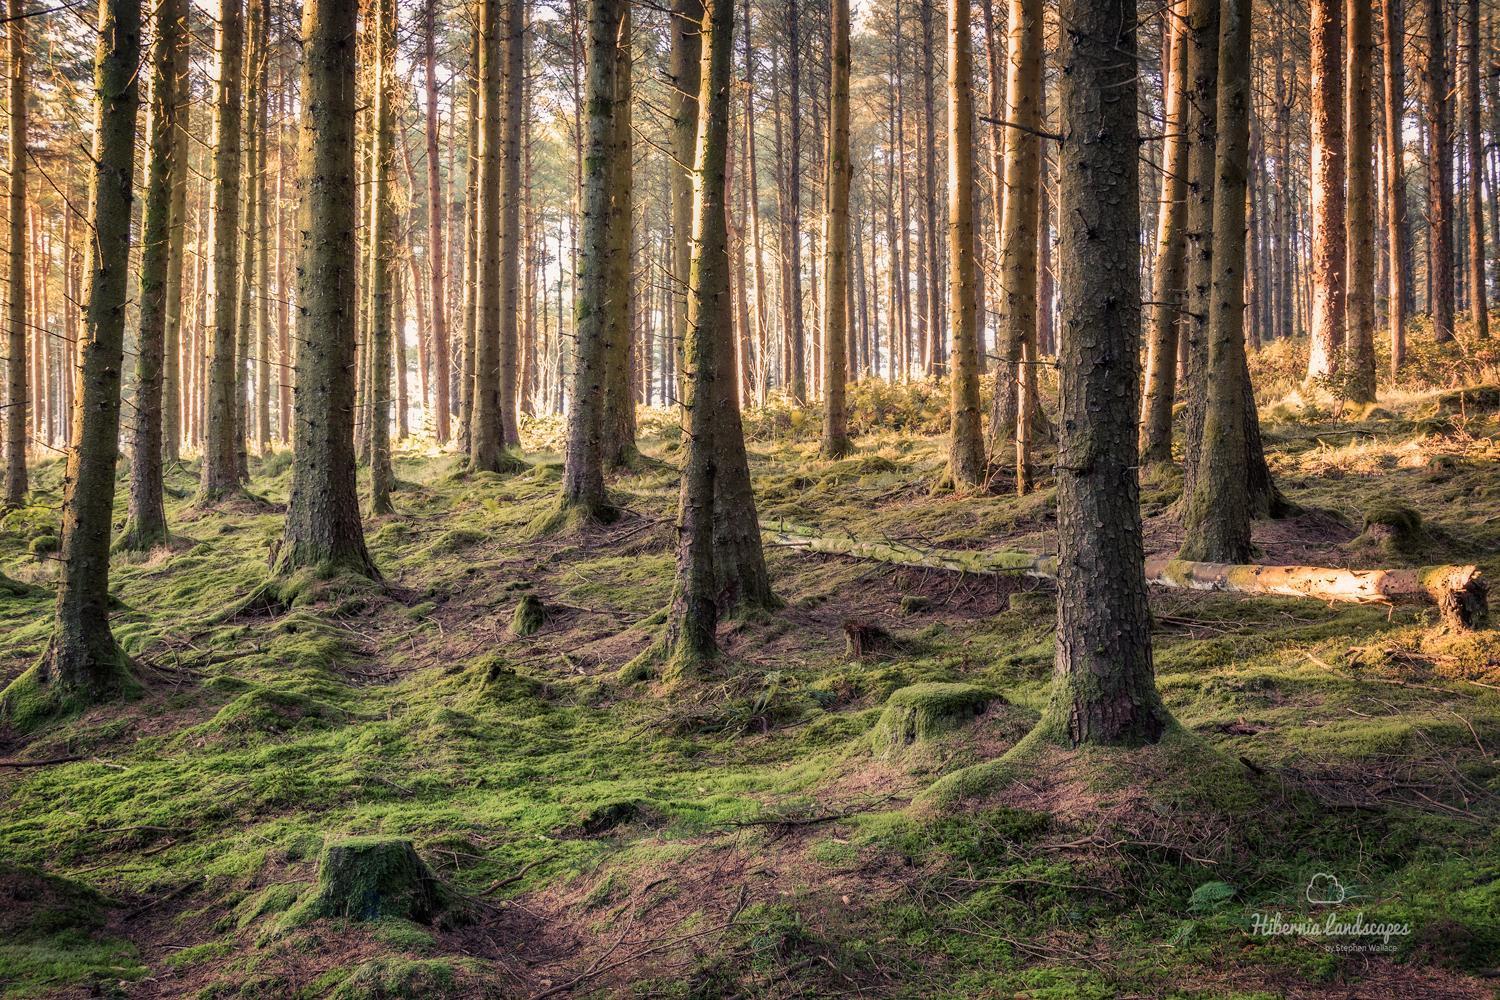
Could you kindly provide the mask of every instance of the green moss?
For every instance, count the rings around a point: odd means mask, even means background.
[[[992,692],[972,684],[958,683],[923,683],[899,689],[888,698],[884,712],[872,732],[872,740],[877,753],[888,755],[898,753],[914,744],[930,740],[967,724],[983,713],[991,702],[1000,699]]]
[[[300,886],[287,883],[278,883],[266,887],[248,896],[234,908],[234,920],[236,928],[243,930],[264,916],[281,914],[290,908],[296,901],[299,895]]]
[[[512,616],[511,632],[518,637],[528,637],[536,633],[547,623],[547,610],[540,598],[530,594],[523,594],[519,600]]]
[[[478,965],[472,961],[449,959],[426,959],[414,960],[390,957],[383,957],[358,965],[328,996],[330,1000],[465,1000],[500,995],[495,991],[477,982]]]
[[[429,924],[442,917],[455,918],[464,912],[459,900],[435,878],[407,839],[374,836],[337,838],[326,843],[319,861],[319,882],[285,914],[280,927],[289,929],[319,918],[346,918],[369,921],[389,916]]]

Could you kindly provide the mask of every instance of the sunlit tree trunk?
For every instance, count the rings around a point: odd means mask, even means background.
[[[1184,475],[1183,498],[1192,496],[1198,468],[1204,416],[1207,404],[1208,344],[1213,268],[1214,157],[1216,138],[1219,0],[1189,0],[1183,41],[1188,45],[1186,133],[1189,139],[1185,244],[1186,261],[1185,332],[1183,339],[1185,378]]]
[[[503,43],[505,102],[501,183],[501,223],[499,312],[500,330],[500,433],[504,448],[519,448],[520,322],[523,306],[520,293],[520,273],[522,252],[521,205],[524,195],[521,178],[525,54],[527,50],[527,34],[524,28],[524,0],[506,0],[504,8]]]
[[[106,0],[99,5],[94,81],[95,109],[89,205],[91,209],[83,353],[77,380],[79,395],[73,413],[61,515],[61,546],[55,623],[51,640],[41,660],[0,696],[0,714],[37,710],[39,701],[48,708],[97,701],[132,686],[127,663],[110,630],[109,555],[118,443],[126,308],[130,278],[129,255],[141,46],[141,8],[139,0]]]
[[[436,0],[426,0],[423,7],[423,60],[426,89],[426,123],[428,217],[430,273],[430,305],[433,355],[432,366],[435,372],[434,426],[437,440],[445,444],[450,436],[450,376],[451,362],[445,298],[444,217],[442,209],[442,193],[438,151],[438,109],[436,67]],[[414,295],[420,296],[420,290],[414,287]]]
[[[1356,403],[1374,402],[1376,394],[1374,343],[1375,312],[1374,301],[1376,238],[1375,210],[1374,151],[1372,140],[1372,66],[1374,51],[1369,4],[1364,0],[1347,0],[1345,49],[1347,152],[1346,162],[1347,232],[1347,285],[1346,289],[1347,361],[1350,376],[1345,389],[1350,400]]]
[[[829,98],[829,124],[825,190],[826,207],[824,243],[825,249],[823,310],[823,375],[825,416],[821,447],[824,456],[838,459],[851,451],[845,408],[849,336],[849,205],[852,164],[850,158],[850,13],[848,0],[831,0],[831,29],[832,35]]]
[[[391,412],[391,370],[393,283],[400,279],[396,251],[392,184],[395,167],[395,117],[392,105],[396,89],[394,60],[396,27],[395,0],[376,0],[373,16],[374,69],[369,237],[371,248],[371,269],[368,293],[368,319],[371,386],[370,429],[371,485],[371,510],[377,515],[392,513],[391,494],[394,477],[392,466],[390,434]]]
[[[1485,141],[1481,128],[1480,77],[1480,30],[1481,6],[1479,0],[1468,0],[1466,5],[1465,36],[1467,55],[1465,66],[1464,105],[1467,138],[1466,151],[1468,182],[1468,248],[1470,311],[1476,339],[1488,339],[1489,331],[1485,263],[1483,196]]]
[[[1430,309],[1435,340],[1440,343],[1453,340],[1454,303],[1452,215],[1453,211],[1451,129],[1445,43],[1445,4],[1440,0],[1425,0],[1427,54],[1423,83],[1424,112],[1428,136],[1428,266],[1430,293]]]
[[[355,277],[358,266],[354,119],[357,103],[355,36],[357,5],[351,0],[304,0],[302,94],[304,109],[299,131],[298,172],[298,329],[294,391],[293,470],[290,497],[276,568],[284,574],[308,567],[344,570],[379,578],[365,545],[356,488],[353,436],[353,368],[356,328]]]
[[[604,412],[604,459],[606,467],[627,467],[634,464],[639,454],[636,447],[635,396],[632,380],[632,335],[631,323],[633,223],[633,155],[631,13],[627,7],[621,24],[614,76],[614,99],[610,159],[608,232],[609,247],[606,302],[606,356]]]
[[[1398,372],[1405,359],[1408,274],[1406,268],[1406,177],[1404,165],[1405,142],[1403,133],[1405,89],[1404,58],[1405,32],[1403,0],[1382,0],[1383,54],[1384,138],[1386,158],[1385,187],[1384,191],[1387,252],[1387,312],[1391,350],[1391,370],[1393,375]]]
[[[1310,359],[1307,376],[1309,383],[1337,372],[1345,337],[1346,295],[1345,159],[1342,0],[1312,0],[1310,34],[1312,80],[1310,85],[1311,173],[1311,266],[1312,286]]]
[[[208,379],[202,465],[199,500],[210,503],[239,487],[236,434],[240,423],[236,411],[237,392],[236,339],[239,278],[240,169],[242,133],[242,0],[223,0],[217,22],[215,36],[218,57],[213,92],[212,182],[209,209],[209,244],[212,255],[212,329],[208,336]]]
[[[123,548],[145,550],[167,540],[163,492],[163,369],[166,349],[165,336],[169,308],[167,293],[177,155],[187,151],[177,140],[180,110],[179,89],[186,53],[181,41],[185,32],[186,0],[166,0],[156,9],[156,30],[151,55],[151,99],[147,132],[147,180],[143,218],[136,370],[135,412],[127,523],[118,544]]]
[[[703,11],[703,0],[675,0],[671,6],[668,81],[671,88],[669,104],[672,162],[669,168],[670,183],[672,246],[673,320],[671,327],[673,350],[680,356],[687,333],[688,276],[692,249],[691,244],[694,198],[692,174],[698,127],[698,98],[701,68],[701,41],[699,27]]]
[[[974,180],[971,14],[968,0],[950,0],[948,31],[948,144],[950,169],[948,186],[949,278],[948,302],[953,336],[950,393],[951,426],[947,472],[956,488],[969,488],[983,481],[985,470],[979,392],[978,311],[974,214],[975,189]],[[931,346],[934,356],[941,351],[935,332]]]

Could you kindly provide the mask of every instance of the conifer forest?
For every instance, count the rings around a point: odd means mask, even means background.
[[[1500,638],[1487,584],[1500,570],[1500,0],[0,0],[0,1000],[551,1000],[1116,1000],[1496,1000],[1500,995]]]

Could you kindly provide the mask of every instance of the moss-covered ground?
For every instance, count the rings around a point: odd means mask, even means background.
[[[554,422],[528,426],[527,473],[462,477],[455,455],[400,452],[395,514],[366,525],[387,588],[345,578],[298,580],[289,607],[234,609],[265,580],[290,480],[285,454],[256,461],[251,500],[204,512],[190,508],[194,464],[169,470],[170,548],[114,561],[115,627],[142,688],[132,700],[0,735],[0,759],[55,764],[0,768],[0,996],[383,997],[1491,997],[1500,960],[1500,635],[1441,635],[1433,612],[1161,591],[1153,594],[1158,685],[1181,728],[1147,751],[1073,753],[1027,747],[994,764],[1025,735],[1047,695],[1054,600],[1039,580],[964,577],[773,548],[768,557],[785,610],[726,622],[718,674],[667,694],[618,670],[653,641],[652,619],[670,597],[677,446],[670,418],[647,419],[642,468],[610,484],[626,515],[600,530],[527,539],[526,527],[553,506],[559,475]],[[1435,395],[1403,398],[1359,423],[1293,404],[1266,412],[1274,471],[1303,514],[1256,530],[1266,561],[1372,566],[1464,561],[1500,574],[1500,426],[1493,404],[1445,403]],[[750,420],[753,469],[763,520],[938,546],[1048,549],[1051,490],[1025,497],[933,494],[945,450],[933,424],[941,387],[855,393],[857,452],[837,462],[817,458],[816,418],[784,407]],[[464,905],[464,921],[304,919],[325,843],[364,835],[403,838]],[[25,587],[0,593],[0,684],[23,672],[47,643],[61,467],[39,467],[35,503],[0,524],[0,572]],[[875,730],[887,696],[903,687],[964,682],[1000,696],[974,719],[894,756],[877,753]],[[1149,547],[1170,552],[1175,476],[1151,473],[1142,487]],[[1421,514],[1421,536],[1396,548],[1361,536],[1367,512],[1396,504]],[[1380,934],[1256,933],[1330,916],[1409,931]],[[843,624],[874,623],[894,639],[876,655],[846,656]],[[525,598],[547,609],[536,631],[511,628]]]

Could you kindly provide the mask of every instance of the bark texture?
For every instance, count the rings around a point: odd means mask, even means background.
[[[1347,266],[1346,311],[1347,333],[1346,356],[1350,374],[1345,393],[1353,403],[1372,403],[1376,398],[1374,339],[1375,318],[1374,299],[1376,245],[1374,163],[1371,108],[1373,47],[1370,5],[1362,0],[1346,0],[1346,109],[1347,136],[1346,181],[1347,211],[1346,222]]]
[[[1140,323],[1138,131],[1136,81],[1136,6],[1133,0],[1062,0],[1059,17],[1069,28],[1061,36],[1059,89],[1064,135],[1060,153],[1061,413],[1058,469],[1058,631],[1052,698],[1039,726],[1043,736],[1069,744],[1140,744],[1158,741],[1170,722],[1154,684],[1139,502],[1137,435]]]
[[[949,135],[948,224],[949,246],[949,308],[952,333],[952,372],[950,382],[950,432],[948,474],[957,488],[969,488],[981,482],[986,474],[979,391],[978,308],[975,226],[974,221],[972,50],[969,0],[950,0],[948,25]],[[942,352],[935,331],[931,331],[933,356]]]
[[[849,334],[849,253],[851,160],[850,153],[850,12],[848,0],[832,0],[831,21],[832,42],[830,74],[828,151],[826,161],[823,321],[823,371],[825,416],[821,447],[824,455],[833,458],[846,456],[851,448],[847,429],[846,398]]]
[[[1308,382],[1337,373],[1345,337],[1346,246],[1344,177],[1344,143],[1342,0],[1311,0],[1310,36],[1312,81],[1310,86],[1311,170],[1311,341]]]
[[[24,503],[29,486],[26,463],[28,414],[31,407],[29,398],[26,302],[26,158],[27,134],[24,0],[10,0],[8,7],[7,40],[9,123],[8,190],[9,224],[6,312],[5,478],[4,507],[17,507]]]

